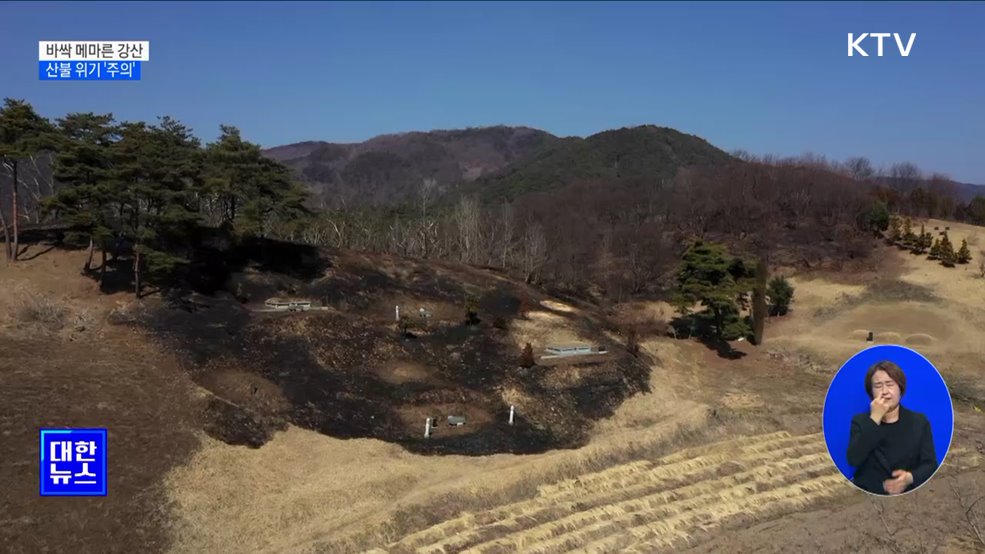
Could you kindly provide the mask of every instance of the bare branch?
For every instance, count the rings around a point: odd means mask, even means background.
[[[971,532],[977,539],[980,544],[985,546],[985,531],[979,523],[978,518],[975,513],[975,507],[985,499],[985,495],[980,496],[973,501],[967,502],[964,496],[954,484],[955,478],[953,477],[947,480],[949,486],[957,499],[959,504],[962,508],[966,524]]]

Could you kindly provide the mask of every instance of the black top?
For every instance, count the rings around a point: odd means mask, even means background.
[[[878,494],[888,494],[883,487],[883,480],[892,479],[893,470],[902,469],[912,473],[914,481],[906,490],[913,490],[931,477],[938,467],[930,423],[923,414],[909,410],[900,405],[898,421],[891,423],[875,424],[867,412],[853,416],[847,456],[848,463],[857,469],[852,481],[862,489]]]

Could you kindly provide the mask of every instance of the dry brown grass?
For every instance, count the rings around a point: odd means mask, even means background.
[[[518,350],[528,343],[533,346],[535,354],[542,353],[545,347],[550,344],[561,344],[589,342],[596,342],[585,337],[573,326],[566,315],[560,315],[547,311],[529,311],[526,318],[514,320],[511,325],[510,334]]]
[[[176,551],[185,552],[230,548],[242,551],[288,551],[305,546],[328,552],[352,552],[391,542],[424,526],[454,518],[463,511],[487,508],[536,495],[538,486],[644,456],[661,454],[704,436],[706,440],[749,428],[744,423],[706,430],[707,410],[695,408],[636,435],[634,442],[602,441],[574,451],[560,451],[534,456],[496,455],[482,458],[417,456],[373,440],[339,441],[291,427],[258,450],[250,452],[203,437],[203,447],[191,464],[174,472],[168,486],[183,517]],[[291,504],[290,535],[278,531],[278,521],[259,516],[282,511]],[[261,483],[256,487],[241,487],[243,481]],[[253,461],[244,464],[244,455]]]
[[[778,420],[817,419],[817,414],[788,413],[782,401],[791,386],[803,388],[808,399],[824,394],[824,383],[758,377],[770,361],[753,349],[745,361],[725,362],[694,343],[654,337],[642,340],[643,351],[657,360],[651,372],[652,392],[627,399],[611,418],[596,423],[587,447],[528,456],[424,457],[376,440],[339,440],[291,427],[257,450],[227,445],[199,433],[200,447],[191,459],[168,474],[165,485],[171,504],[157,508],[174,532],[174,552],[353,552],[388,545],[391,552],[441,545],[454,552],[456,544],[484,545],[492,551],[558,552],[570,549],[640,551],[676,550],[742,523],[790,516],[844,489],[844,480],[833,471],[818,435],[782,432]],[[900,253],[899,281],[908,284],[873,295],[868,283],[794,276],[797,296],[791,316],[769,322],[766,348],[806,354],[819,365],[835,366],[865,343],[858,333],[877,326],[882,336],[936,350],[934,362],[953,363],[955,378],[949,381],[966,426],[976,407],[985,408],[981,386],[980,337],[983,281],[971,270],[949,269]],[[81,256],[70,252],[63,257],[39,258],[5,269],[7,278],[68,309],[64,323],[97,324],[118,300],[135,310],[127,294],[92,299],[91,282],[51,278],[46,270],[58,264],[81,267]],[[584,314],[577,308],[549,300],[512,326],[517,344],[582,341],[575,324]],[[250,394],[234,368],[215,368],[215,385],[236,398]],[[426,369],[409,363],[387,368],[372,368],[403,382],[415,382]],[[673,315],[657,302],[640,307],[640,321],[656,321]],[[947,467],[957,472],[975,452],[958,447],[949,454]],[[281,405],[283,392],[257,381],[270,411]],[[521,391],[506,387],[500,392],[505,401],[528,406]],[[4,315],[16,315],[18,295],[0,295]],[[922,290],[934,290],[933,298],[905,298]],[[460,307],[448,303],[448,317],[459,318]],[[774,420],[757,412],[778,411]],[[791,365],[790,377],[805,370]],[[534,408],[551,411],[549,402]],[[980,431],[972,425],[966,435]]]
[[[416,456],[374,440],[340,441],[291,427],[256,452],[206,439],[192,463],[173,472],[168,485],[180,516],[178,551],[352,552],[389,545],[391,553],[431,547],[453,551],[461,544],[485,545],[490,551],[559,552],[567,549],[649,551],[680,548],[687,541],[725,527],[738,518],[760,521],[802,509],[845,489],[844,479],[835,473],[816,434],[809,445],[780,432],[761,442],[713,444],[740,435],[776,431],[778,424],[768,417],[713,417],[710,398],[731,414],[762,411],[776,404],[768,392],[782,384],[758,383],[755,372],[706,390],[710,382],[735,371],[735,364],[714,358],[693,343],[656,337],[642,340],[642,348],[658,361],[651,374],[652,392],[631,397],[608,419],[595,423],[590,443],[581,449],[528,456],[497,455],[481,458]],[[794,276],[795,302],[790,316],[772,320],[767,327],[767,349],[804,355],[831,375],[841,362],[865,346],[864,333],[874,330],[878,341],[904,342],[935,353],[935,361],[981,359],[980,329],[985,327],[985,296],[967,293],[985,282],[961,268],[948,269],[903,253],[895,253],[899,258],[891,280],[903,284],[876,289],[871,281]],[[509,326],[518,349],[527,341],[538,347],[549,342],[584,342],[572,320],[580,315],[579,309],[549,300]],[[673,316],[666,306],[653,302],[612,316],[650,322]],[[521,390],[506,387],[500,392],[506,403],[528,404]],[[822,398],[826,381],[820,379],[808,382]],[[777,418],[816,418],[817,414],[777,414]],[[960,243],[960,226],[952,226],[952,239]],[[727,464],[738,452],[744,461],[733,467]],[[747,365],[755,367],[758,354],[754,350]],[[412,381],[419,371],[408,369],[406,378]],[[696,443],[712,443],[705,447],[682,449]],[[551,410],[547,404],[530,409]],[[727,476],[716,473],[729,466]]]
[[[973,312],[985,311],[985,295],[976,294],[972,291],[982,291],[985,286],[978,277],[976,269],[978,260],[974,259],[968,264],[960,264],[952,268],[947,268],[934,261],[929,261],[920,256],[905,255],[904,260],[904,274],[901,278],[906,282],[927,287],[934,291],[935,295],[951,303],[956,307],[962,306]],[[957,247],[963,238],[969,239],[969,248],[974,252],[978,251],[975,247],[981,240],[985,240],[985,228],[959,223],[929,220],[927,226],[950,226],[949,237]],[[981,322],[981,316],[976,320]]]
[[[721,502],[756,492],[767,476],[782,478],[785,473],[794,472],[805,477],[821,472],[833,472],[819,436],[792,437],[784,432],[756,437],[736,439],[679,453],[654,462],[643,460],[620,465],[539,488],[535,498],[498,507],[492,510],[471,513],[407,537],[394,547],[394,551],[456,552],[465,550],[479,552],[502,550],[532,552],[562,552],[608,537],[621,536],[621,530],[646,520],[665,527],[660,532],[664,539],[676,538],[692,524],[695,511],[705,510],[722,517]]]
[[[457,551],[455,544],[476,537],[477,525],[494,525],[501,531],[505,523],[495,521],[503,517],[517,524],[529,525],[535,518],[570,512],[573,506],[602,505],[641,491],[651,490],[675,479],[680,483],[682,474],[698,469],[712,475],[722,462],[722,445],[713,445],[692,451],[695,457],[703,452],[716,451],[715,457],[680,461],[654,472],[645,472],[654,464],[638,459],[651,457],[680,444],[690,442],[698,437],[693,433],[682,431],[673,440],[659,448],[643,444],[622,453],[610,451],[597,457],[586,457],[548,473],[539,473],[500,491],[483,491],[480,498],[441,497],[428,509],[415,508],[404,514],[403,523],[408,523],[411,514],[429,514],[426,518],[414,517],[418,526],[430,518],[441,522],[416,533],[408,534],[407,529],[420,528],[413,526],[405,528],[400,542],[387,548],[393,552],[411,551],[431,543],[438,543],[449,551]],[[347,543],[351,549],[365,548],[367,544],[377,544],[380,537],[365,536]],[[760,446],[759,457],[765,459],[765,452],[780,445],[775,443],[771,446]],[[450,511],[458,517],[433,518],[429,517]],[[537,484],[563,479],[553,486]],[[635,462],[620,464],[620,460],[636,458]],[[740,438],[726,444],[739,443]],[[795,452],[793,448],[781,452]]]
[[[16,320],[22,324],[36,326],[47,331],[56,332],[64,327],[68,319],[69,311],[67,307],[46,296],[24,292],[20,300],[20,304],[15,313]]]
[[[666,302],[654,301],[642,301],[638,302],[629,302],[615,306],[608,318],[614,328],[620,330],[623,340],[629,330],[634,331],[640,340],[657,337],[666,337],[673,331],[669,323],[677,314],[674,308]]]
[[[540,302],[542,306],[551,310],[558,311],[566,313],[576,313],[579,311],[577,309],[569,305],[559,301],[551,300],[547,299]]]

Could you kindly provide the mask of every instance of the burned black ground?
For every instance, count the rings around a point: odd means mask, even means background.
[[[137,323],[179,357],[193,378],[217,397],[206,412],[206,432],[228,443],[259,447],[287,422],[339,438],[372,437],[400,444],[411,451],[424,453],[482,455],[499,452],[532,453],[584,444],[589,421],[608,416],[627,396],[646,388],[647,362],[629,355],[614,356],[593,365],[582,381],[564,388],[544,387],[539,381],[537,368],[522,372],[518,366],[519,350],[507,329],[511,321],[523,316],[519,308],[544,299],[536,290],[470,269],[390,258],[325,252],[322,262],[305,259],[305,265],[324,268],[321,275],[266,271],[257,265],[229,275],[224,289],[169,299],[142,313]],[[273,386],[287,407],[282,409],[261,409],[214,385],[218,374],[252,375]],[[410,299],[422,305],[443,305],[451,314],[417,323],[409,335],[394,323],[391,299]],[[556,409],[549,419],[530,420],[519,406],[515,426],[506,424],[509,407],[500,393],[507,386]],[[329,308],[303,313],[263,313],[252,310],[268,295],[303,295]],[[558,312],[584,335],[602,337],[602,330],[592,318]],[[465,297],[475,296],[480,322],[476,325],[465,324]],[[412,378],[394,380],[388,372],[406,362],[419,370]],[[450,415],[465,415],[469,420],[463,428],[440,425]],[[423,438],[425,417],[436,417],[439,425],[430,439]]]

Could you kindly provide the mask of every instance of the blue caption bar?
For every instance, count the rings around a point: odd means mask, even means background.
[[[141,61],[108,61],[102,60],[100,61],[39,61],[39,80],[140,80],[141,70]]]

